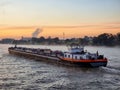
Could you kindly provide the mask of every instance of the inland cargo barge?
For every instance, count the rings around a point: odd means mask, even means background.
[[[84,47],[82,47],[78,45],[71,45],[69,48],[68,52],[58,51],[54,51],[50,49],[42,49],[38,48],[38,49],[33,48],[19,47],[9,47],[8,50],[10,54],[18,55],[19,56],[23,56],[28,58],[32,58],[33,59],[42,61],[55,63],[59,64],[63,64],[68,65],[75,66],[96,67],[104,66],[104,67],[106,66],[108,61],[107,58],[104,57],[104,55],[99,55],[98,51],[97,53],[91,53],[84,50]]]

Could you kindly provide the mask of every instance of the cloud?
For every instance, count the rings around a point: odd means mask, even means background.
[[[22,29],[32,29],[39,28],[39,27],[44,29],[47,28],[54,28],[52,29],[58,28],[56,29],[62,28],[60,29],[69,28],[67,29],[72,28],[70,29],[74,28],[72,29],[77,28],[85,28],[90,27],[88,28],[92,27],[96,27],[100,25],[88,25],[74,26],[40,26],[42,27],[38,26],[6,26],[1,24],[0,27],[1,25],[0,30],[9,30]]]
[[[118,22],[114,22],[106,23],[104,24],[111,25],[120,25],[120,24],[119,20]]]
[[[73,26],[43,26],[43,28],[54,28],[52,29],[57,28],[63,28],[61,29],[68,28],[72,28],[70,29],[74,28],[72,29],[77,28],[94,28],[98,29],[96,28],[101,29],[120,29],[120,22],[112,22],[114,23],[109,23],[103,24],[105,23],[99,24],[94,25],[96,24],[91,25],[93,24],[89,25],[85,25]]]
[[[96,30],[99,29],[120,29],[120,23],[118,22],[114,23],[108,23],[104,24],[106,23],[98,24],[93,24],[89,25],[91,24],[81,25],[77,25],[69,26],[71,25],[63,26],[48,26],[50,25],[44,26],[9,26],[4,24],[0,24],[0,30],[19,30],[30,29],[34,29],[38,28],[47,29],[51,28],[52,29],[74,29],[79,28],[77,29],[82,28],[82,29],[85,28],[96,28]]]
[[[109,22],[111,23],[107,23],[103,25],[103,29],[120,29],[120,22]]]
[[[120,26],[104,26],[103,29],[120,29]]]
[[[5,7],[11,4],[11,2],[9,1],[5,2],[0,2],[0,14],[3,15],[6,13]]]
[[[6,24],[0,24],[0,27],[6,26]]]
[[[5,26],[7,27],[4,26],[2,27],[0,27],[0,30],[11,30],[24,29],[33,29],[39,27],[37,26]]]
[[[2,2],[0,3],[0,7],[4,7],[12,3],[9,1],[6,2]]]
[[[43,28],[83,28],[92,27],[96,27],[100,25],[79,25],[77,26],[43,26]]]

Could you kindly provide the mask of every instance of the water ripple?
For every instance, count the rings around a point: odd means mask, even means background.
[[[7,49],[9,45],[0,45],[0,89],[3,90],[119,90],[120,88],[120,63],[119,65],[120,62],[119,57],[120,59],[119,53],[120,53],[119,49],[113,48],[112,47],[112,53],[110,52],[111,50],[110,50],[107,48],[102,49],[103,47],[87,47],[88,49],[92,51],[97,50],[102,50],[103,53],[107,54],[107,57],[108,55],[110,59],[107,67],[93,68],[87,68],[64,66],[53,65],[48,63],[36,61],[31,59],[27,59],[23,57],[19,57],[12,55],[8,54],[8,53]],[[63,45],[61,48],[65,49],[65,47]],[[49,46],[52,50],[53,46],[51,47]],[[32,47],[34,46],[30,46],[28,47]],[[115,53],[113,53],[114,51],[115,49]]]

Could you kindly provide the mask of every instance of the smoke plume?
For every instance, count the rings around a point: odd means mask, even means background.
[[[37,38],[39,34],[44,30],[38,28],[32,33],[32,37]]]

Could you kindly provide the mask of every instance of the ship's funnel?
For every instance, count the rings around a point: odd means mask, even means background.
[[[44,30],[37,28],[32,34],[33,39],[34,38],[37,38],[39,34]]]

